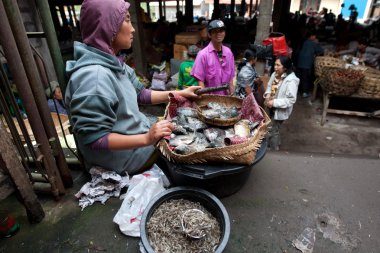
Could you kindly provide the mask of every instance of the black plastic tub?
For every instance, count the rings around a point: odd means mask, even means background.
[[[216,249],[215,253],[221,253],[225,248],[228,242],[230,234],[230,221],[229,216],[224,206],[218,198],[209,192],[195,187],[173,187],[161,193],[156,196],[150,201],[143,214],[140,225],[140,230],[142,243],[145,249],[149,253],[153,253],[155,252],[151,246],[148,239],[147,228],[147,223],[154,212],[160,205],[169,200],[176,199],[184,199],[199,203],[217,219],[220,225],[222,236],[219,245]]]
[[[267,142],[264,138],[260,147],[256,154],[255,160],[251,165],[225,164],[219,163],[221,164],[174,164],[161,155],[159,165],[168,177],[172,185],[177,186],[192,186],[199,187],[208,191],[220,198],[229,196],[241,189],[246,182],[254,166],[265,156],[267,149]]]

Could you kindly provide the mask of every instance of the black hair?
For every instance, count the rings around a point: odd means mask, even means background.
[[[314,35],[316,36],[317,35],[317,31],[315,29],[311,29],[307,31],[306,34],[306,38],[309,38]]]
[[[237,67],[238,73],[241,70],[243,66],[245,66],[247,62],[251,61],[252,59],[257,58],[256,50],[250,49],[248,49],[244,51],[244,59],[243,57],[242,62],[239,63]]]
[[[286,74],[290,75],[293,71],[293,64],[291,59],[287,56],[280,56],[275,59],[279,59],[281,63],[286,70]]]
[[[363,37],[358,40],[358,44],[363,44],[361,45],[369,46],[370,44],[369,39],[364,37]]]

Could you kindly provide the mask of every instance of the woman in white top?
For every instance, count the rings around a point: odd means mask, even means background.
[[[270,114],[272,122],[272,126],[269,131],[269,144],[272,149],[278,150],[281,143],[280,136],[280,127],[283,122],[288,119],[292,111],[294,103],[296,102],[299,80],[293,71],[293,65],[291,59],[286,56],[281,56],[276,59],[274,67],[275,71],[271,76],[266,90],[264,94],[265,104],[270,110]]]

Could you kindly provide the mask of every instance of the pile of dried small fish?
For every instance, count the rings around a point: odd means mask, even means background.
[[[174,129],[170,137],[169,144],[173,151],[179,154],[189,154],[195,152],[199,152],[203,151],[207,148],[212,148],[225,147],[225,138],[232,138],[236,136],[248,138],[254,136],[256,133],[255,129],[258,126],[259,122],[252,123],[251,121],[243,119],[236,123],[233,128],[219,128],[212,126],[210,126],[198,119],[198,117],[195,109],[180,107],[177,110],[177,115],[171,121],[174,126]],[[220,105],[216,103],[209,103],[209,108],[219,108]],[[216,109],[208,109],[211,110],[218,110]]]
[[[184,199],[174,199],[163,203],[157,208],[147,223],[147,230],[149,242],[156,253],[171,253],[178,252],[183,253],[206,252],[215,252],[221,240],[221,233],[220,226],[216,218],[209,213],[200,203]],[[189,235],[198,235],[196,234],[202,235],[199,239],[195,239],[188,236]],[[203,213],[202,217],[199,217],[199,212],[189,211],[190,210],[199,210]],[[182,222],[188,230],[182,228]],[[203,237],[202,233],[206,234]]]
[[[231,107],[227,107],[222,104],[214,102],[209,102],[206,108],[202,108],[202,114],[205,118],[212,119],[218,118],[223,119],[228,119],[237,117],[240,113],[238,108],[235,106]]]

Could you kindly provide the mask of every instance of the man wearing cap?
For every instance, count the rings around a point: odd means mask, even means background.
[[[183,90],[181,89],[186,88],[192,86],[197,86],[198,82],[195,78],[191,76],[191,71],[193,67],[195,58],[200,50],[196,45],[190,45],[187,52],[188,58],[187,60],[181,63],[179,70],[179,74],[178,85],[177,89]]]
[[[194,77],[198,80],[198,85],[202,87],[216,87],[229,84],[229,90],[218,91],[212,92],[212,94],[223,95],[231,95],[234,93],[233,80],[235,73],[234,57],[230,49],[222,44],[225,37],[225,26],[223,22],[219,20],[212,20],[208,26],[208,35],[211,40],[207,47],[206,47],[199,52],[196,58],[191,74]]]

